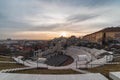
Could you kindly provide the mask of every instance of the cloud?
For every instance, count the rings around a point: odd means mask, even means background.
[[[81,14],[83,15],[76,14],[78,15],[73,15],[68,17],[67,20],[69,22],[80,22],[91,19],[98,16],[99,15],[89,14],[90,15],[86,14]]]
[[[28,30],[33,31],[52,31],[56,28],[60,26],[57,24],[48,24],[50,25],[43,24],[45,25],[41,25],[39,26],[33,27],[30,29]]]
[[[108,26],[115,26],[119,25],[120,18],[119,20],[120,13],[119,9],[120,5],[120,1],[118,0],[75,0],[11,0],[13,1],[7,0],[0,0],[0,36],[4,36],[4,38],[11,37],[13,37],[13,35],[14,33],[19,32],[27,31],[46,32],[53,32],[66,31],[71,33],[75,33],[85,34],[90,33]],[[39,35],[43,35],[43,34],[39,34]],[[44,34],[45,36],[49,36]],[[21,37],[21,39],[23,35],[24,36],[23,34]],[[14,36],[15,37],[17,37],[18,36]],[[33,34],[35,33],[30,33]],[[27,33],[26,36],[27,38]]]

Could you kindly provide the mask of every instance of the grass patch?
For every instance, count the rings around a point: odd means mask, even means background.
[[[8,61],[13,62],[15,61],[11,58],[1,57],[0,55],[0,61]]]
[[[120,71],[120,64],[108,64],[106,65],[105,65],[93,68],[89,69],[86,69],[87,71],[95,73],[100,73],[104,75],[105,76],[110,79],[109,76],[109,72]]]
[[[10,69],[17,68],[21,68],[26,67],[20,64],[6,63],[8,64],[4,63],[0,63],[0,70],[5,69]]]
[[[21,71],[14,72],[17,73],[31,74],[81,74],[78,72],[74,71],[70,69],[62,70],[55,70],[43,69],[39,68],[37,69],[33,69]]]
[[[114,58],[112,62],[120,62],[120,58]]]

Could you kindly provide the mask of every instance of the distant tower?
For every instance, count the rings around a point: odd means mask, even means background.
[[[102,36],[102,45],[105,46],[106,44],[106,33],[104,32]]]

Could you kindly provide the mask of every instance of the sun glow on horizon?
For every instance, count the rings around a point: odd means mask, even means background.
[[[68,37],[68,33],[66,32],[62,32],[60,35],[60,36],[67,37]]]
[[[54,31],[56,32],[52,31],[54,32],[48,31],[21,31],[19,32],[15,32],[11,35],[13,35],[12,38],[19,39],[26,39],[39,40],[49,40],[59,37],[64,37],[69,38],[67,37],[73,36],[73,35],[78,37],[81,36],[80,33],[77,33],[65,31]]]

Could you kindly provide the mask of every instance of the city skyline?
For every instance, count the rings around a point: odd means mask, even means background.
[[[0,39],[12,38],[13,39],[21,39],[46,40],[61,36],[69,37],[69,36],[73,35],[78,36],[82,36],[99,30],[107,27],[118,26],[119,26],[120,18],[117,16],[120,16],[120,9],[119,11],[120,4],[119,6],[120,2],[119,0],[10,0],[0,0]]]

